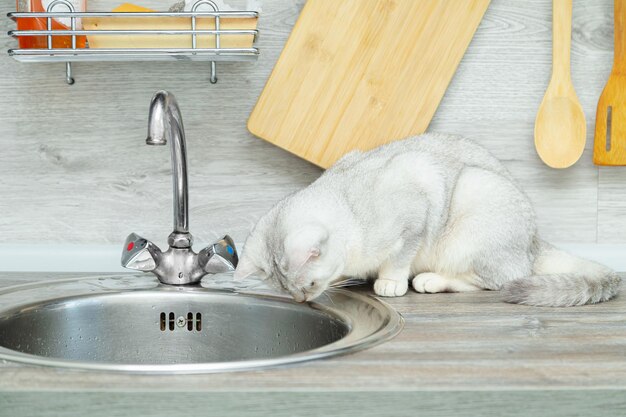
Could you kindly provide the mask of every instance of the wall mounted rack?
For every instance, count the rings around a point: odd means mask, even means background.
[[[7,34],[19,40],[25,37],[37,37],[45,40],[45,48],[23,48],[9,49],[8,54],[18,61],[27,62],[66,62],[66,82],[73,85],[72,62],[113,61],[202,61],[211,63],[210,82],[217,82],[216,61],[256,61],[259,52],[254,43],[258,37],[256,26],[258,11],[220,11],[212,0],[198,0],[189,12],[77,12],[68,0],[56,0],[49,4],[46,12],[10,12],[7,16],[17,22],[21,19],[43,19],[45,30],[23,29],[10,30]],[[166,22],[168,27],[189,23],[188,28],[106,29],[113,22],[126,21],[144,22],[161,17],[160,22]],[[108,40],[104,38],[128,41],[128,47],[105,47]],[[67,29],[53,29],[54,19],[63,19],[69,23]],[[66,37],[69,47],[57,48],[54,43],[54,37]],[[105,23],[88,29],[80,28],[81,23],[86,26],[87,21]],[[200,11],[201,6],[208,6],[212,11]],[[87,39],[80,48],[78,39]],[[68,11],[53,11],[63,7]],[[148,43],[151,47],[136,47]],[[95,48],[96,39],[101,46]],[[246,29],[238,28],[238,22]]]

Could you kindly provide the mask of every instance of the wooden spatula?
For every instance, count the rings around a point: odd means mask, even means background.
[[[553,168],[566,168],[574,164],[583,153],[586,139],[586,128],[585,117],[572,83],[570,69],[571,24],[572,20],[572,0],[553,0],[553,62],[552,75],[549,85],[539,109],[535,124],[535,145],[537,152],[544,163]]]
[[[612,71],[598,102],[596,117],[593,160],[595,164],[608,166],[615,165],[626,165],[626,35],[624,31],[626,23],[626,0],[614,0],[614,61]]]

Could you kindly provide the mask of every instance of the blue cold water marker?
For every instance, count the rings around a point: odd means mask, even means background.
[[[234,249],[229,245],[228,244],[227,249],[228,253],[232,255],[234,254]]]

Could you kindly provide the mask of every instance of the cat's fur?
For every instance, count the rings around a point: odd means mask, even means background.
[[[374,291],[380,296],[400,296],[405,294],[410,280],[414,289],[421,293],[473,291],[482,289],[502,290],[506,301],[539,306],[571,306],[608,300],[617,293],[620,282],[619,276],[605,266],[567,254],[540,240],[537,235],[534,211],[529,200],[502,164],[484,148],[467,139],[438,134],[426,134],[391,143],[368,152],[353,152],[345,156],[310,186],[278,202],[257,224],[248,238],[235,277],[243,277],[255,274],[280,284],[298,301],[310,300],[318,296],[333,283],[346,277],[375,278]]]

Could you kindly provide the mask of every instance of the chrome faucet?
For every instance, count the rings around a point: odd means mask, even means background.
[[[174,229],[168,238],[169,249],[163,252],[153,243],[132,232],[124,244],[121,261],[123,267],[154,273],[162,283],[177,285],[198,283],[205,274],[233,271],[237,265],[238,257],[234,243],[228,235],[197,253],[192,250],[193,238],[188,229],[188,199],[186,145],[182,116],[175,97],[167,91],[159,91],[154,96],[150,106],[147,145],[165,145],[169,139],[170,144],[174,194]]]

